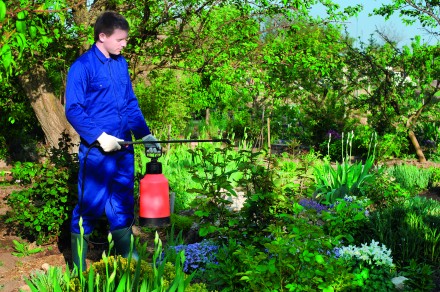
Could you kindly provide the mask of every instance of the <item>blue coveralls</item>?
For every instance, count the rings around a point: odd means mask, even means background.
[[[66,89],[66,103],[65,107],[66,117],[81,138],[78,157],[80,165],[78,181],[78,203],[74,209],[71,224],[71,233],[80,233],[79,224],[79,216],[83,217],[84,234],[91,234],[98,219],[105,213],[108,219],[111,231],[127,227],[132,223],[134,216],[134,200],[133,196],[134,182],[134,152],[132,146],[124,147],[118,151],[106,153],[99,147],[90,147],[103,132],[126,141],[131,141],[131,135],[138,139],[151,134],[134,94],[128,71],[128,66],[125,58],[120,55],[107,57],[94,45],[73,63],[68,74]]]

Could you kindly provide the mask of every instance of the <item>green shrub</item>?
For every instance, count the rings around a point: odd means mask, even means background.
[[[252,183],[245,179],[252,176],[244,173],[252,170],[254,165],[253,161],[261,154],[259,153],[252,153],[246,150],[237,151],[231,146],[223,148],[210,149],[203,147],[198,147],[190,151],[194,163],[190,170],[193,179],[199,186],[188,191],[197,196],[193,202],[192,206],[196,209],[195,214],[198,218],[200,225],[200,236],[206,236],[211,233],[227,230],[234,224],[231,220],[234,215],[229,206],[233,203],[227,197],[237,197],[235,189],[241,182]]]
[[[217,257],[218,264],[208,266],[207,280],[208,288],[220,291],[317,291],[341,288],[350,276],[344,266],[339,265],[338,260],[326,251],[332,250],[334,246],[331,239],[323,234],[322,229],[317,226],[310,225],[307,219],[283,214],[278,223],[268,226],[266,236],[262,230],[261,234],[249,238],[246,242],[231,238],[220,247]]]
[[[183,232],[188,232],[193,224],[195,219],[189,216],[181,215],[174,213],[172,213],[170,219],[175,229],[180,231]]]
[[[7,213],[5,222],[17,231],[17,234],[32,241],[34,240],[39,244],[48,243],[60,236],[63,225],[70,215],[76,198],[77,189],[76,182],[78,168],[76,162],[76,155],[69,152],[69,149],[72,145],[69,137],[64,133],[59,142],[58,148],[53,148],[50,152],[50,156],[48,161],[42,164],[29,162],[23,163],[17,162],[11,170],[11,172],[14,180],[24,186],[24,189],[12,192],[8,198],[7,203],[11,208]]]
[[[300,190],[301,186],[300,177],[300,173],[304,170],[301,165],[301,162],[291,160],[289,156],[284,152],[279,159],[274,160],[273,168],[277,171],[274,171],[275,175],[274,176],[274,186],[282,192],[288,191],[291,192],[296,193]]]
[[[372,201],[374,208],[385,208],[394,204],[398,200],[405,198],[409,198],[411,195],[410,191],[403,188],[390,174],[382,170],[375,173],[372,180],[367,182],[363,186],[363,194]]]
[[[440,187],[440,168],[432,168],[431,179],[431,187]]]
[[[199,184],[193,181],[189,169],[194,165],[188,145],[181,145],[178,147],[173,147],[159,160],[162,164],[163,174],[168,179],[171,190],[175,193],[174,212],[177,212],[189,209],[196,196],[195,194],[187,191],[198,186]],[[209,145],[205,145],[201,147],[209,147]]]
[[[18,235],[35,241],[39,244],[47,243],[57,238],[60,234],[62,225],[69,217],[72,209],[69,179],[69,171],[65,168],[57,168],[51,164],[46,163],[44,164],[33,164],[31,169],[36,170],[35,176],[26,178],[32,180],[32,185],[22,190],[12,192],[8,198],[7,203],[10,208],[7,213],[6,223],[16,230]],[[28,174],[30,173],[27,168],[23,171]],[[13,173],[16,174],[18,170],[14,169]]]
[[[377,157],[383,159],[383,160],[395,158],[400,158],[409,152],[409,144],[407,139],[407,135],[403,133],[389,133],[382,136],[378,137]]]
[[[429,292],[434,291],[435,286],[433,278],[433,270],[431,266],[427,264],[421,264],[414,260],[410,260],[409,265],[403,267],[399,274],[409,279],[404,282],[405,291],[417,291],[421,292],[424,291]]]
[[[440,224],[440,202],[420,197],[414,197],[406,200],[401,200],[397,203],[388,207],[370,213],[369,229],[374,231],[370,238],[383,243],[391,249],[396,264],[403,266],[408,265],[411,260],[415,260],[419,263],[437,264],[440,260],[440,233],[438,227]]]
[[[343,199],[338,199],[328,210],[322,211],[321,219],[324,221],[323,228],[326,234],[338,238],[344,238],[350,242],[362,240],[368,230],[368,219],[369,211],[367,207],[369,204],[369,200],[365,199],[359,199],[356,197],[349,197],[347,196]]]
[[[390,175],[396,179],[396,180],[402,187],[411,192],[412,196],[420,192],[420,191],[428,189],[431,181],[432,173],[432,169],[419,168],[419,167],[412,165],[403,164],[399,164],[388,168],[387,171]]]
[[[381,245],[373,240],[370,244],[361,244],[361,246],[355,246],[353,245],[345,246],[335,249],[337,256],[346,267],[347,265],[354,276],[350,284],[352,291],[395,291],[395,288],[391,280],[395,273],[395,267],[391,256],[391,252],[385,245]]]

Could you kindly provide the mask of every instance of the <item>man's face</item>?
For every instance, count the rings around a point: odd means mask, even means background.
[[[103,33],[100,34],[99,37],[101,44],[100,49],[108,58],[110,54],[115,55],[119,55],[124,47],[126,47],[127,43],[128,36],[128,32],[124,30],[119,29],[115,29],[112,35],[108,36]]]

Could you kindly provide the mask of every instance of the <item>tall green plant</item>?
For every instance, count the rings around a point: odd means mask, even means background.
[[[231,211],[228,207],[233,203],[227,199],[228,196],[235,197],[237,196],[234,186],[237,180],[240,175],[237,171],[237,167],[243,157],[233,155],[237,153],[229,146],[224,148],[217,148],[209,150],[202,147],[198,147],[190,152],[193,157],[194,165],[189,172],[194,176],[192,178],[200,187],[188,190],[199,195],[193,203],[197,209],[195,213],[201,220],[200,235],[203,236],[215,232],[227,227],[227,218],[231,216]],[[217,225],[212,225],[213,221]]]
[[[171,190],[175,194],[174,211],[177,212],[184,210],[190,209],[192,203],[196,196],[197,195],[189,191],[191,189],[196,188],[200,185],[192,179],[192,175],[190,172],[191,167],[193,167],[194,163],[192,159],[191,149],[189,145],[184,144],[182,145],[177,145],[171,146],[170,151],[167,151],[159,160],[162,164],[163,174],[168,179]],[[203,145],[202,147],[212,148],[214,145]]]
[[[40,271],[33,272],[25,281],[29,287],[32,292],[40,292],[65,291],[69,291],[68,285],[70,278],[73,276],[67,267],[64,273],[62,267],[56,267],[50,266],[46,272]]]
[[[52,268],[46,273],[40,273],[32,274],[26,281],[32,292],[51,291],[103,291],[108,292],[137,291],[141,292],[160,291],[178,292],[189,291],[198,292],[203,291],[207,291],[204,284],[199,283],[191,284],[193,275],[188,275],[183,272],[183,264],[186,260],[183,252],[177,254],[174,264],[169,262],[162,257],[162,243],[156,231],[154,243],[155,245],[151,264],[143,260],[136,261],[120,257],[108,256],[104,253],[101,261],[93,263],[91,267],[83,273],[78,274],[67,269],[63,274],[62,269]],[[146,254],[146,245],[142,245],[139,251],[142,254]],[[111,243],[111,236],[109,240]]]
[[[347,136],[347,140],[344,140],[344,135],[342,135],[341,144],[342,142],[342,161],[339,165],[338,161],[334,167],[328,157],[324,159],[323,165],[315,167],[315,183],[316,189],[315,196],[319,199],[327,202],[332,205],[337,199],[341,199],[345,196],[354,195],[362,195],[362,185],[373,179],[373,174],[369,172],[371,171],[375,159],[374,148],[372,154],[370,154],[364,163],[360,162],[353,163],[350,161],[351,157],[351,150],[353,137],[353,133],[349,133]],[[371,137],[373,142],[375,136]]]

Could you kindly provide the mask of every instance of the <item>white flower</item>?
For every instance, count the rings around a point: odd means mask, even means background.
[[[394,266],[393,261],[391,255],[391,251],[384,245],[379,246],[379,243],[373,240],[372,240],[371,244],[363,244],[359,247],[352,245],[344,246],[339,249],[339,254],[341,258],[348,259],[356,259],[361,261],[365,264],[379,266],[383,266],[393,268]]]

